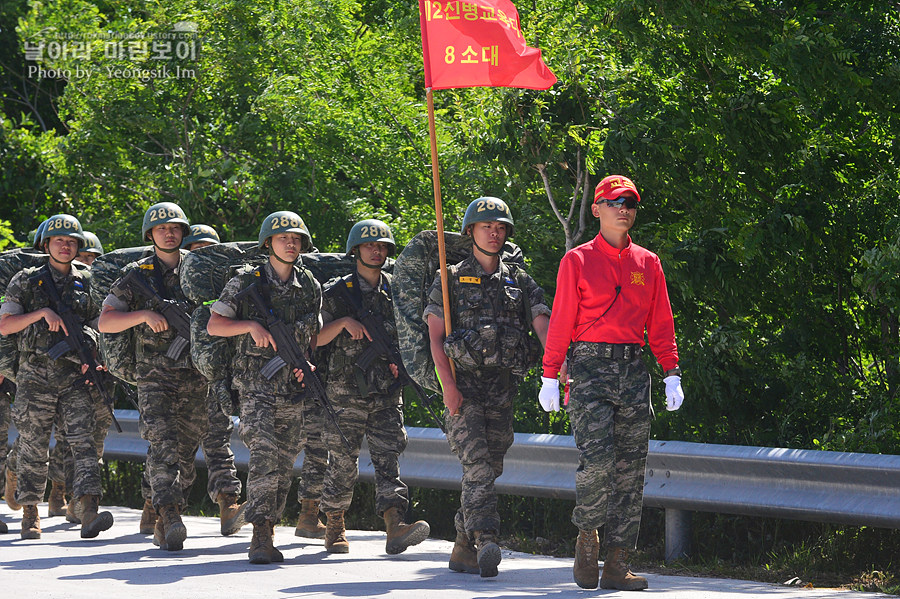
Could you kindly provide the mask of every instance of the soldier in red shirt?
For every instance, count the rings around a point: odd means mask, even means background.
[[[571,521],[579,528],[573,577],[580,587],[637,590],[647,588],[647,579],[632,574],[626,565],[627,553],[636,547],[641,517],[644,474],[650,430],[650,376],[640,354],[646,338],[665,375],[667,410],[678,410],[683,400],[673,318],[663,271],[657,255],[633,243],[627,231],[633,227],[640,196],[633,182],[625,176],[614,175],[604,178],[596,187],[592,214],[600,220],[600,233],[592,240],[567,252],[561,261],[543,361],[543,375],[539,401],[546,411],[559,410],[559,375],[571,382],[567,411],[581,460],[576,473],[576,504]],[[604,525],[604,543],[607,553],[601,578],[598,565],[600,542],[597,529]]]

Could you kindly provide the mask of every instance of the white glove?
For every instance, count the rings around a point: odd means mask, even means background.
[[[684,393],[681,386],[681,377],[676,375],[665,377],[664,382],[666,386],[666,395],[667,411],[677,411],[681,406],[684,399]]]
[[[549,412],[554,412],[559,410],[559,381],[555,378],[542,377],[542,387],[539,393],[539,402],[544,411]]]

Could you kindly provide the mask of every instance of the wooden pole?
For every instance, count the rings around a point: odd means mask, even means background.
[[[442,211],[441,189],[440,182],[433,97],[431,88],[427,88],[426,95],[428,115],[432,171],[436,221],[436,228],[438,240],[439,268],[442,290],[442,296],[445,331],[446,336],[450,335],[452,327],[450,307],[448,273],[446,259],[446,253]],[[452,360],[450,360],[451,371],[455,377],[455,368]]]

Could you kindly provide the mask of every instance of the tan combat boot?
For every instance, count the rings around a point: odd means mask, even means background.
[[[65,496],[66,487],[64,482],[59,482],[51,481],[51,491],[48,500],[48,516],[52,517],[57,516],[66,516],[67,512],[67,504]]]
[[[65,514],[67,522],[77,524],[81,524],[81,513],[84,511],[81,502],[72,500],[68,502]]]
[[[301,511],[299,515],[298,522],[294,532],[295,536],[309,538],[325,538],[326,527],[320,520],[318,515],[319,511],[319,501],[312,499],[301,499]]]
[[[170,551],[180,551],[183,547],[183,543],[186,538],[187,534],[186,528],[180,516],[180,508],[172,503],[167,505],[161,506],[159,518],[163,519],[163,525],[165,533],[164,538],[164,542],[160,542],[160,548]]]
[[[475,540],[477,552],[477,561],[481,577],[494,577],[498,575],[498,566],[501,560],[501,552],[495,534],[491,531],[475,531]]]
[[[246,504],[238,504],[238,498],[237,494],[231,493],[218,493],[217,500],[220,510],[220,531],[223,536],[229,536],[234,534],[239,531],[246,522],[244,518],[244,508]]]
[[[586,589],[596,589],[598,585],[599,573],[599,539],[597,530],[588,531],[580,530],[576,543],[575,552],[575,558],[573,570],[574,580],[579,587]]]
[[[253,524],[253,533],[249,550],[249,561],[253,564],[270,564],[273,560],[273,530],[270,522],[268,520]]]
[[[80,500],[84,507],[83,513],[81,518],[82,524],[80,534],[81,538],[94,538],[98,536],[100,532],[107,530],[112,526],[114,519],[112,514],[108,511],[98,513],[99,503],[99,495],[83,495]]]
[[[152,500],[148,498],[145,501],[142,512],[139,528],[141,534],[147,535],[154,534],[158,516],[155,508],[153,507]]]
[[[624,548],[609,548],[599,583],[601,588],[606,589],[616,589],[626,591],[642,590],[648,588],[648,582],[646,578],[634,575],[628,568],[626,563],[627,555],[627,550]]]
[[[349,543],[346,537],[343,511],[327,512],[326,535],[324,544],[327,552],[332,553],[349,553]]]
[[[167,546],[165,540],[166,532],[164,519],[157,515],[153,533],[153,544],[163,550],[167,550]],[[154,515],[156,511],[154,507]]]
[[[480,573],[477,557],[474,545],[466,533],[457,532],[455,543],[450,557],[449,568],[454,571],[475,574]]]
[[[416,545],[427,539],[431,531],[428,523],[420,520],[412,524],[405,524],[399,507],[393,507],[386,510],[383,515],[386,526],[387,535],[386,546],[386,554],[393,555],[401,553],[411,546]]]
[[[275,534],[275,521],[266,521],[269,523],[272,535],[272,562],[283,562],[284,558],[283,554],[274,546]]]
[[[23,515],[21,525],[21,539],[41,539],[40,520],[36,504],[23,506]]]
[[[17,484],[17,477],[16,472],[7,466],[6,471],[6,477],[5,496],[6,502],[9,508],[16,511],[22,509],[22,506],[15,499]]]

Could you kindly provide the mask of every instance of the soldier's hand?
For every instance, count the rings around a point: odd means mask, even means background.
[[[68,336],[67,330],[62,319],[55,311],[50,308],[42,308],[42,318],[47,322],[49,330],[52,332],[57,332],[61,329],[64,334]]]
[[[399,378],[399,369],[396,364],[391,363],[390,365],[389,363],[389,368],[394,378]]]
[[[274,338],[268,330],[259,323],[255,321],[250,321],[251,323],[249,332],[257,347],[261,347],[262,348],[271,346],[273,350],[277,351],[277,347]]]
[[[87,364],[81,364],[81,374],[84,374],[88,371],[89,367]],[[91,380],[86,378],[84,381],[85,385],[90,385],[94,384],[90,381]]]
[[[295,376],[298,383],[301,383],[301,387],[306,385],[302,385],[302,381],[304,377],[304,375],[303,371],[299,368],[294,368],[293,371],[294,376]]]
[[[167,330],[169,327],[167,320],[160,314],[151,310],[145,310],[143,315],[144,321],[155,333],[161,333]]]
[[[443,400],[445,405],[448,409],[450,416],[456,416],[463,401],[463,396],[455,385],[445,385],[443,391]]]
[[[372,339],[365,326],[355,319],[346,316],[343,324],[344,328],[350,335],[353,340],[360,340],[364,337],[371,341]]]

